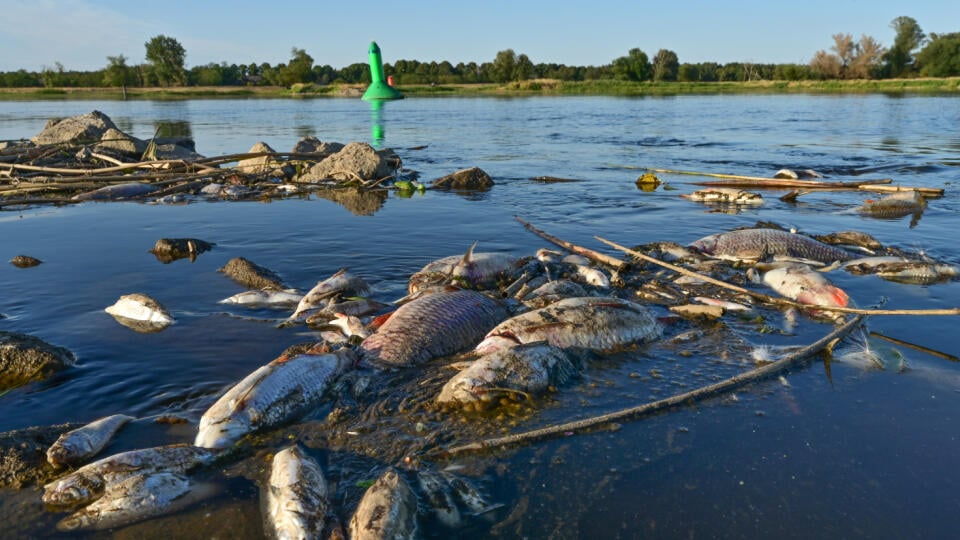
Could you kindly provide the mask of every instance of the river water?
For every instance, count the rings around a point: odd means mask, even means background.
[[[199,415],[227,388],[288,347],[317,337],[303,327],[278,329],[276,311],[228,309],[216,302],[243,289],[216,270],[238,255],[278,272],[287,283],[304,291],[344,266],[369,280],[377,299],[391,300],[405,294],[407,276],[433,259],[463,252],[469,246],[527,256],[548,245],[513,220],[516,215],[563,239],[609,253],[594,234],[630,246],[665,240],[686,244],[708,234],[765,221],[815,234],[854,229],[870,233],[882,242],[960,265],[956,242],[960,214],[954,188],[960,165],[960,102],[956,97],[898,96],[741,95],[660,97],[412,98],[373,109],[361,100],[0,101],[0,139],[30,138],[51,118],[101,110],[129,134],[149,139],[158,127],[195,138],[197,151],[208,156],[242,152],[260,140],[283,152],[304,136],[393,148],[426,181],[475,165],[495,178],[493,190],[465,195],[430,191],[404,199],[391,193],[377,212],[362,216],[320,196],[258,202],[201,202],[176,206],[105,202],[0,211],[0,258],[27,253],[45,262],[32,269],[0,264],[0,329],[31,334],[75,352],[79,365],[53,378],[0,394],[0,431],[67,422],[86,422],[118,411],[139,417],[107,451],[192,440]],[[813,537],[950,538],[960,524],[960,423],[960,366],[956,316],[875,316],[867,321],[868,330],[941,352],[936,354],[871,338],[871,346],[885,351],[887,370],[855,361],[817,359],[806,367],[713,400],[588,434],[439,462],[474,481],[497,508],[480,516],[468,516],[460,537],[599,538],[808,538]],[[597,415],[691,389],[749,367],[749,347],[725,337],[718,343],[706,339],[698,353],[658,344],[594,365],[579,381],[514,417],[396,416],[363,427],[399,441],[421,438],[423,430],[456,433],[450,443]],[[326,409],[266,439],[244,460],[204,474],[222,488],[219,495],[183,512],[92,537],[261,537],[260,488],[268,453],[293,437],[307,445],[334,483],[334,509],[345,523],[365,484],[401,454],[326,448],[320,430]],[[893,178],[896,184],[946,189],[920,216],[879,221],[850,211],[875,195],[853,192],[811,192],[788,204],[770,190],[763,205],[726,213],[681,198],[703,177],[660,174],[667,187],[641,192],[634,181],[648,167],[768,177],[782,167],[815,170],[834,180]],[[862,307],[927,309],[960,307],[960,283],[913,285],[832,271],[829,278]],[[0,521],[12,537],[49,537],[61,515],[43,510],[37,490],[0,491]],[[160,333],[138,334],[118,324],[102,309],[132,291],[148,293],[170,309],[178,322]],[[147,250],[163,238],[193,237],[217,244],[195,260],[162,264]],[[788,332],[745,334],[751,345],[806,344],[830,331],[831,325],[802,317]],[[451,535],[426,518],[422,531],[430,538]],[[163,414],[187,418],[187,424],[156,424]],[[532,182],[537,175],[567,178],[577,182]],[[442,362],[423,369],[433,378],[443,373]],[[398,382],[416,389],[418,373]]]

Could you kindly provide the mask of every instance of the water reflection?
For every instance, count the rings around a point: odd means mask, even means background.
[[[385,116],[384,112],[385,102],[382,100],[370,100],[371,112],[371,143],[374,148],[379,149],[383,146],[385,138],[384,120]]]
[[[323,189],[314,193],[321,198],[329,200],[341,205],[355,215],[369,216],[374,214],[382,208],[388,196],[387,191],[379,189],[371,190],[364,190],[352,188],[344,188],[340,189]]]
[[[186,120],[158,120],[153,122],[155,137],[159,137],[193,138],[191,123]]]

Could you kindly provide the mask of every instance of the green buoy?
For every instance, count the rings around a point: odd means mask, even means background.
[[[368,54],[371,74],[371,83],[362,97],[363,100],[371,101],[374,100],[385,100],[404,99],[403,94],[388,84],[385,79],[380,48],[375,42],[371,42],[368,50]]]

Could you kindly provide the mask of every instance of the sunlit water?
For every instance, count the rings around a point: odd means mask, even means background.
[[[31,270],[0,263],[0,329],[31,334],[75,352],[79,365],[53,378],[0,395],[0,431],[65,422],[83,422],[121,411],[141,418],[109,451],[192,440],[194,426],[157,426],[150,418],[178,414],[195,421],[220,393],[290,345],[317,338],[304,328],[276,329],[283,312],[226,308],[216,302],[243,289],[216,270],[237,255],[269,268],[303,291],[344,266],[367,278],[381,301],[404,295],[407,276],[433,259],[461,252],[478,240],[478,250],[528,255],[547,244],[514,221],[517,215],[559,237],[606,252],[594,234],[631,246],[661,240],[686,243],[712,233],[767,220],[814,234],[858,228],[884,242],[959,264],[956,237],[960,222],[954,187],[960,161],[960,111],[957,98],[793,95],[637,98],[406,99],[375,110],[357,99],[268,100],[0,102],[0,139],[30,138],[51,118],[102,110],[128,133],[147,139],[163,124],[195,138],[198,152],[211,156],[245,151],[259,140],[285,152],[303,135],[343,143],[358,140],[392,148],[427,181],[466,167],[479,166],[498,182],[491,191],[466,196],[432,191],[409,198],[390,197],[375,215],[357,216],[335,203],[316,197],[259,203],[200,202],[183,206],[103,203],[0,211],[0,258],[26,253],[45,261]],[[729,396],[598,432],[455,461],[503,508],[469,521],[461,535],[520,537],[866,537],[951,537],[958,526],[960,366],[937,356],[899,346],[908,369],[902,372],[840,362],[813,365]],[[641,192],[633,182],[646,167],[766,176],[783,167],[816,170],[833,179],[890,178],[904,185],[946,188],[946,198],[932,200],[919,221],[867,219],[849,211],[874,195],[851,192],[808,193],[789,205],[767,191],[765,205],[735,213],[716,212],[678,197],[705,178],[662,174],[670,189]],[[728,358],[719,361],[717,344],[704,346],[711,353],[689,357],[658,345],[598,366],[522,422],[519,429],[601,414],[707,384],[748,365],[744,344],[731,343]],[[255,462],[228,484],[226,494],[191,511],[117,531],[119,537],[261,536],[258,484],[263,477]],[[829,276],[861,306],[912,309],[960,307],[959,284],[906,285],[834,272]],[[895,316],[869,319],[868,329],[953,355],[959,354],[956,317]],[[119,325],[102,309],[132,291],[148,293],[170,308],[178,322],[161,333],[141,334]],[[339,486],[334,504],[344,522],[362,491],[356,484],[378,471],[376,461],[311,445]],[[16,536],[47,537],[60,515],[43,511],[37,491],[0,492],[0,518]],[[217,245],[195,260],[161,264],[148,250],[162,237],[195,237]],[[794,339],[748,334],[752,343],[806,344],[829,331],[830,326],[801,318]],[[530,180],[539,175],[580,181],[545,184]],[[427,537],[449,534],[427,527]]]

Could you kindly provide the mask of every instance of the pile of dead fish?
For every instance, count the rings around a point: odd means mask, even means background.
[[[698,303],[729,310],[753,309],[752,299],[682,275],[665,278],[658,270],[638,264],[611,272],[582,257],[544,249],[529,257],[474,251],[473,246],[464,253],[433,261],[410,277],[407,297],[391,302],[370,299],[368,281],[346,269],[320,281],[304,294],[285,286],[272,272],[244,259],[231,261],[222,271],[253,288],[222,301],[240,307],[272,308],[287,314],[284,325],[305,325],[320,332],[322,342],[292,347],[225,391],[200,417],[194,443],[133,450],[90,462],[131,417],[120,415],[105,418],[64,435],[47,453],[55,467],[80,467],[44,486],[43,502],[54,508],[74,511],[58,524],[62,530],[112,528],[182,509],[212,494],[213,489],[193,479],[192,470],[225,461],[246,437],[292,423],[329,399],[336,382],[349,372],[364,370],[375,375],[410,369],[439,358],[459,355],[463,369],[448,380],[434,400],[445,407],[474,410],[499,406],[504,399],[523,399],[562,387],[590,367],[586,359],[627,350],[663,337],[670,309]],[[816,237],[767,226],[713,234],[685,246],[664,242],[635,248],[706,274],[767,286],[781,295],[812,308],[806,312],[811,317],[834,317],[824,307],[848,306],[852,299],[825,276],[838,269],[908,282],[928,283],[957,277],[957,267],[889,247],[862,233],[848,232]],[[415,467],[390,466],[367,490],[346,526],[352,538],[408,538],[416,534],[419,499],[438,523],[455,530],[467,513],[480,514],[492,507],[467,479],[419,462]],[[343,536],[321,466],[296,443],[276,453],[264,484],[266,528],[282,539]],[[159,302],[141,293],[126,294],[106,310],[126,325],[140,331],[159,331],[175,321]],[[189,254],[199,252],[199,241],[180,239]]]

